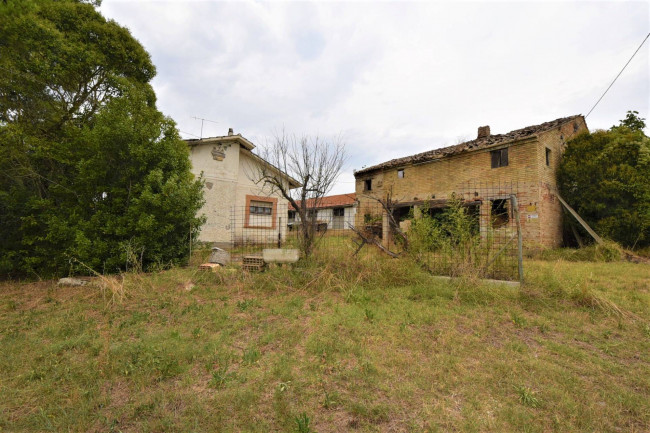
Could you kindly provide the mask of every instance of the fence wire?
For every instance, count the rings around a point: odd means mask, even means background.
[[[390,257],[405,260],[414,260],[433,274],[451,276],[469,276],[508,280],[519,280],[517,209],[513,209],[512,197],[519,193],[516,183],[493,184],[476,183],[463,185],[458,190],[442,199],[414,202],[384,202],[361,195],[354,206],[314,209],[309,211],[306,221],[302,221],[298,215],[281,206],[271,207],[253,205],[246,207],[233,207],[230,211],[229,220],[214,244],[227,250],[234,262],[241,262],[247,257],[260,257],[266,248],[303,249],[306,227],[313,237],[313,256],[324,260],[335,256],[378,261]]]

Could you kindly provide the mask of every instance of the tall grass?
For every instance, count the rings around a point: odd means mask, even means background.
[[[109,302],[97,288],[57,287],[51,281],[28,284],[4,283],[0,288],[0,428],[4,431],[312,431],[325,432],[348,431],[643,431],[650,422],[650,356],[650,270],[642,265],[614,262],[528,261],[525,287],[517,288],[464,279],[437,279],[408,257],[392,259],[373,247],[354,257],[344,242],[340,248],[320,251],[292,268],[273,268],[261,273],[245,273],[234,264],[215,273],[185,267],[145,274],[124,273],[124,300]]]

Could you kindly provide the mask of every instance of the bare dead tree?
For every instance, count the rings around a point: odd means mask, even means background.
[[[264,145],[260,146],[258,156],[263,160],[247,175],[250,179],[268,189],[270,193],[278,193],[288,201],[298,214],[300,221],[299,248],[305,256],[311,255],[316,237],[317,226],[316,211],[322,198],[330,192],[346,160],[345,145],[340,136],[330,140],[304,135],[300,136],[290,135],[283,130]],[[287,179],[287,175],[301,185],[297,187]]]

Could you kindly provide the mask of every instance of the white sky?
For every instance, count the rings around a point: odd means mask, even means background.
[[[478,126],[490,125],[492,133],[502,133],[577,113],[585,116],[650,31],[650,2],[380,2],[338,2],[296,3],[292,2],[132,1],[104,0],[100,12],[131,30],[152,57],[158,73],[153,82],[159,109],[176,121],[185,139],[200,134],[201,122],[192,116],[215,120],[203,124],[203,136],[225,135],[230,127],[256,144],[265,143],[278,129],[326,137],[343,136],[350,158],[333,193],[354,192],[353,169],[475,138]],[[636,110],[647,120],[650,102],[650,39],[586,121],[590,129],[607,129],[625,117],[626,110]]]

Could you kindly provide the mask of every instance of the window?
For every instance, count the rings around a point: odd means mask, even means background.
[[[493,228],[499,228],[507,225],[509,221],[508,199],[500,199],[498,200],[493,200],[491,206],[491,222]]]
[[[340,217],[344,216],[344,208],[334,208],[333,211],[333,216],[336,217]]]
[[[246,195],[246,213],[245,217],[244,228],[252,228],[275,229],[277,222],[277,205],[278,199],[273,197]]]
[[[288,210],[288,217],[289,221],[294,221],[296,216],[296,211],[294,211],[290,210],[289,212]]]
[[[548,148],[545,149],[546,165],[549,166],[550,166],[551,154],[551,150]]]
[[[399,169],[397,172],[397,177],[401,179],[404,178],[404,169]]]
[[[272,215],[273,204],[269,202],[251,201],[249,209],[251,215]]]
[[[491,167],[496,168],[508,166],[508,148],[501,149],[490,151],[491,157]]]
[[[372,179],[366,179],[364,182],[364,191],[371,191],[372,189]]]

